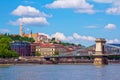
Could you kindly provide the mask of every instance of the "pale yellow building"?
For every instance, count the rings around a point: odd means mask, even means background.
[[[32,38],[36,41],[34,42],[38,42],[39,41],[39,37],[38,33],[33,33],[35,34],[30,33],[32,34],[23,34],[23,37],[27,37]]]
[[[50,56],[54,55],[55,50],[54,46],[50,44],[45,45],[41,44],[43,45],[36,46],[36,52],[37,52],[41,54],[41,56]]]
[[[42,57],[43,56],[51,56],[55,55],[56,51],[60,54],[61,53],[65,53],[66,52],[66,48],[65,50],[64,46],[60,45],[50,44],[41,44],[43,45],[36,46],[36,52],[40,53]]]

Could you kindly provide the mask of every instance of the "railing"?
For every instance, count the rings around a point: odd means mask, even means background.
[[[75,57],[79,57],[92,56],[120,56],[120,54],[83,54],[85,55],[81,54],[83,55],[63,55],[51,56],[47,56],[43,58],[62,58]]]

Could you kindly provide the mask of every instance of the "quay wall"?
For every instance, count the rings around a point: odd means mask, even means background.
[[[5,59],[6,60],[0,60],[0,64],[92,64],[93,62],[93,60],[83,60],[79,61],[81,60],[77,61],[52,61],[38,60],[21,60],[17,61],[13,60],[9,60]],[[120,60],[108,60],[108,63],[120,63]]]

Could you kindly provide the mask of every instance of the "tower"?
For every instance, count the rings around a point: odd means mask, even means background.
[[[32,29],[29,36],[31,39],[32,37]]]
[[[94,64],[97,65],[101,65],[108,64],[107,57],[106,59],[105,52],[104,45],[106,42],[106,40],[102,38],[97,38],[96,40],[96,44],[95,55]]]
[[[23,26],[21,22],[20,25],[20,30],[19,34],[22,38],[23,34]]]

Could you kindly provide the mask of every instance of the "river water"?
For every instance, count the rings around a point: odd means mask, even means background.
[[[83,65],[79,64],[75,65],[41,65],[25,64],[23,65],[19,65],[5,66],[1,66],[0,69],[0,80],[120,80],[120,64],[110,64],[106,66],[95,66],[91,64],[92,65]]]

